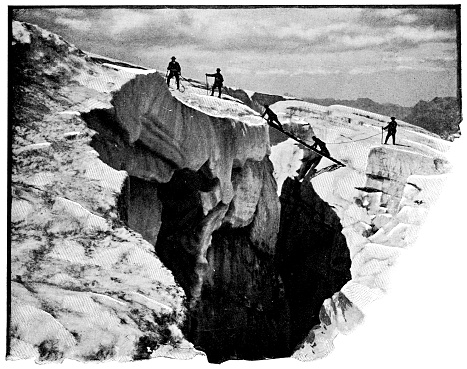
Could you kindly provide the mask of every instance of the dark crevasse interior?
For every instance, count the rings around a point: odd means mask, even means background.
[[[292,342],[300,342],[309,333],[310,328],[320,323],[319,314],[320,308],[324,300],[336,292],[351,278],[350,269],[351,263],[350,256],[339,218],[327,202],[322,200],[313,188],[312,183],[302,182],[288,178],[283,184],[280,198],[281,202],[281,222],[276,254],[276,263],[285,286],[286,298],[290,307],[290,335]]]
[[[157,253],[187,293],[190,304],[187,320],[183,330],[188,340],[194,343],[196,347],[206,353],[210,362],[220,362],[230,359],[246,359],[250,360],[288,356],[290,352],[288,334],[289,326],[287,302],[284,297],[283,287],[275,265],[273,255],[260,249],[251,239],[251,225],[240,228],[233,228],[227,225],[223,225],[212,233],[212,239],[206,255],[207,262],[204,266],[197,261],[198,255],[195,251],[199,248],[200,238],[210,219],[209,215],[227,211],[222,203],[216,206],[208,215],[204,217],[198,187],[211,179],[198,173],[182,171],[176,171],[170,182],[159,187],[160,198],[163,205],[162,224],[155,248]],[[203,279],[200,287],[201,295],[195,297],[196,291],[193,287],[197,284],[200,273]],[[199,183],[194,188],[193,183]]]
[[[319,312],[323,301],[338,291],[350,278],[350,258],[338,217],[330,206],[317,195],[311,184],[305,184],[289,179],[284,183],[281,198],[280,224],[268,248],[260,244],[254,235],[258,228],[267,229],[268,214],[257,209],[254,221],[244,227],[234,228],[222,221],[230,206],[220,202],[205,214],[202,207],[201,194],[211,192],[220,182],[210,174],[207,163],[197,171],[177,169],[168,183],[160,183],[151,179],[138,177],[136,168],[147,153],[138,144],[128,145],[122,133],[111,129],[115,121],[112,111],[93,111],[83,116],[89,126],[98,132],[91,143],[105,163],[119,170],[126,170],[130,173],[120,204],[120,219],[154,245],[157,255],[172,273],[187,295],[187,318],[182,330],[188,340],[207,354],[208,361],[218,363],[231,359],[253,359],[288,357],[319,321]],[[262,162],[254,164],[264,172],[272,172],[271,167]],[[241,173],[242,167],[235,167],[232,177]],[[204,246],[209,245],[204,254],[199,250]],[[271,180],[271,173],[262,180]]]
[[[220,362],[230,359],[243,359],[252,360],[288,356],[289,352],[287,305],[279,278],[270,255],[265,255],[250,243],[248,229],[221,229],[213,233],[212,244],[207,253],[208,264],[202,286],[201,295],[196,304],[190,307],[184,330],[185,335],[199,349],[207,353],[209,362]],[[186,275],[197,264],[185,254],[185,268],[174,273],[178,280],[186,280]],[[165,254],[179,255],[178,250],[172,249]],[[155,249],[168,246],[162,241]]]

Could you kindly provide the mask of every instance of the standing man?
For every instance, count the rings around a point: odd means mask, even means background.
[[[311,174],[320,162],[323,157],[309,148],[302,159],[302,165],[299,172],[298,179],[300,180],[305,177],[308,172]],[[313,136],[314,143],[310,148],[317,150],[321,154],[329,157],[330,155],[325,143],[315,136]]]
[[[269,105],[264,105],[265,110],[263,114],[261,116],[263,119],[266,114],[268,115],[267,122],[270,125],[274,126],[278,125],[279,130],[283,130],[283,128],[282,124],[278,121],[278,117],[277,116],[269,107]]]
[[[215,74],[210,74],[206,73],[206,76],[212,77],[216,78],[212,87],[212,91],[211,96],[215,95],[214,94],[215,88],[218,87],[219,95],[218,97],[221,98],[221,92],[223,85],[223,81],[224,81],[223,77],[220,72],[222,70],[219,68],[217,68]]]
[[[170,86],[170,81],[172,77],[175,77],[177,85],[177,90],[179,90],[180,81],[181,69],[180,64],[174,60],[176,60],[175,56],[172,56],[171,61],[166,69],[170,72],[169,73],[167,77],[167,85]]]
[[[381,129],[386,130],[387,128],[388,132],[384,144],[387,144],[387,142],[390,136],[392,136],[393,144],[394,146],[395,144],[395,137],[397,129],[397,122],[395,121],[395,117],[390,117],[391,120],[386,127],[385,127]]]

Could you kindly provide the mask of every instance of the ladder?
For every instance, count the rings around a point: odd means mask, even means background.
[[[323,173],[330,172],[335,170],[341,167],[339,164],[333,164],[331,165],[326,167],[312,173],[308,172],[304,177],[304,179],[309,180]]]
[[[274,125],[268,123],[269,125],[270,126],[281,132],[296,141],[305,146],[311,150],[319,155],[328,159],[335,163],[340,167],[344,167],[347,166],[343,163],[329,156],[327,156],[321,153],[299,138],[295,136],[289,132],[285,131]],[[339,167],[337,167],[333,169],[337,169]]]

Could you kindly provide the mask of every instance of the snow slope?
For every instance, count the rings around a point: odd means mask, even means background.
[[[79,360],[132,359],[136,357],[164,356],[192,357],[199,353],[185,339],[178,328],[185,318],[184,291],[176,284],[173,276],[155,254],[152,245],[118,220],[121,205],[118,198],[124,193],[128,174],[105,165],[90,144],[94,133],[83,121],[80,114],[96,108],[111,108],[111,93],[136,76],[132,71],[112,68],[91,62],[85,54],[56,35],[29,24],[14,22],[12,30],[19,71],[17,83],[22,83],[14,116],[12,134],[11,265],[10,359],[34,358],[38,361],[58,361],[68,358]],[[25,69],[34,71],[27,82],[23,80]]]

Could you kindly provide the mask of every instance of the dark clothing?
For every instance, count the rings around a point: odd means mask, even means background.
[[[308,153],[303,157],[302,162],[303,162],[298,176],[299,180],[305,177],[306,173],[313,171],[317,167],[321,160],[322,156],[312,150],[308,150]],[[317,151],[323,155],[330,156],[330,154],[327,148],[325,143],[319,139],[315,137],[314,139],[315,143],[311,147],[314,149],[318,149]]]
[[[397,122],[394,120],[393,120],[389,122],[387,126],[383,128],[384,130],[388,129],[389,133],[391,131],[397,131]]]
[[[176,73],[181,74],[181,68],[179,63],[175,61],[170,61],[172,62],[169,62],[167,69],[168,70],[171,72],[178,72]]]
[[[216,74],[206,74],[206,76],[212,77],[216,78],[215,79],[214,85],[216,86],[220,85],[222,87],[224,79],[223,78],[222,74],[219,72],[214,73]]]
[[[387,142],[392,135],[393,146],[394,144],[395,146],[395,137],[397,129],[397,122],[394,120],[393,120],[389,122],[387,126],[382,129],[384,130],[388,129],[388,132],[385,140],[385,144],[387,144]]]
[[[206,74],[206,76],[212,77],[216,78],[212,87],[212,91],[211,96],[215,95],[214,94],[215,89],[217,86],[219,93],[219,97],[221,97],[221,93],[223,85],[223,81],[224,81],[223,77],[220,72],[216,72],[215,74]]]
[[[389,137],[393,136],[392,137],[393,145],[395,145],[395,137],[396,131],[388,131],[387,135],[385,139],[385,142],[384,142],[386,145],[389,139]]]
[[[180,75],[176,72],[170,71],[169,75],[167,77],[167,85],[170,86],[170,81],[172,77],[175,77],[177,85],[177,89],[179,89],[180,85]]]
[[[167,69],[169,72],[169,73],[167,77],[167,85],[170,86],[170,81],[172,77],[175,77],[177,85],[177,89],[179,89],[180,85],[180,80],[181,68],[178,62],[174,61],[171,61],[168,66]]]
[[[214,94],[215,89],[217,86],[219,94],[218,96],[219,98],[221,97],[222,89],[222,84],[218,85],[214,84],[212,87],[211,96],[215,95]]]
[[[267,121],[268,124],[274,126],[278,125],[278,126],[282,131],[283,129],[282,124],[278,121],[278,117],[277,116],[269,107],[265,107],[265,111],[264,112],[261,116],[263,119],[266,114],[268,116]]]
[[[318,138],[315,137],[313,140],[316,142],[311,146],[314,150],[315,149],[319,148],[319,152],[326,156],[330,156],[330,154],[327,148],[325,143]]]
[[[314,169],[320,162],[322,157],[318,154],[312,151],[313,150],[307,150],[309,151],[307,155],[305,155],[302,159],[302,164],[299,173],[298,178],[299,180],[303,178],[307,173],[310,169]]]

